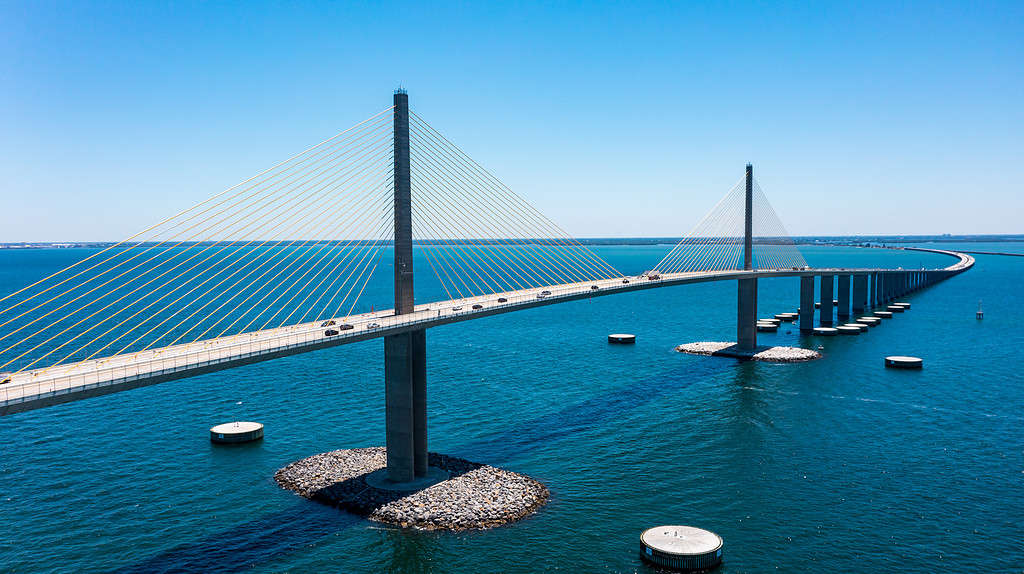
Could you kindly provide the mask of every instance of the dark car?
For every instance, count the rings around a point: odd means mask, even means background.
[[[661,276],[660,275],[656,273],[652,273],[647,276],[649,280],[660,280]]]
[[[627,279],[623,279],[622,282],[624,284],[628,284],[630,281]]]
[[[342,324],[337,327],[341,330],[350,330],[354,328],[354,326],[350,324]]]
[[[336,325],[336,321],[332,320],[328,320],[323,322],[320,326],[323,327],[333,326]]]
[[[507,298],[503,297],[499,297],[497,300],[498,303],[504,303],[508,301]]]
[[[597,285],[592,285],[590,289],[593,290],[599,290],[599,286]]]
[[[339,334],[339,331],[334,329],[326,329],[324,333],[325,336],[335,336]]]
[[[474,304],[473,306],[472,304],[472,309],[481,309],[484,307],[480,304]]]

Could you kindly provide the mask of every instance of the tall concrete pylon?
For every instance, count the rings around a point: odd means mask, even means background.
[[[427,475],[426,393],[426,366],[425,329],[384,336],[387,479],[394,483],[406,483]],[[408,95],[403,89],[394,93],[394,287],[396,315],[412,313],[414,309],[411,205],[411,184]]]
[[[740,350],[754,350],[757,346],[756,318],[757,314],[757,278],[745,278],[738,281],[737,330],[737,345]],[[752,166],[749,162],[746,166],[745,179],[745,220],[743,270],[753,270],[752,231],[753,186]]]

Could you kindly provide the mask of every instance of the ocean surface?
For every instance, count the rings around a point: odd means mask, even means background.
[[[382,445],[384,438],[382,341],[370,341],[0,418],[0,572],[653,572],[639,558],[640,531],[659,524],[689,524],[713,530],[725,538],[723,572],[1020,572],[1024,567],[1024,303],[1020,295],[1024,258],[978,255],[975,269],[908,297],[913,309],[858,337],[804,338],[791,326],[759,336],[762,343],[822,347],[824,359],[804,364],[764,364],[682,355],[672,348],[683,342],[735,339],[736,284],[723,282],[655,289],[560,304],[431,329],[427,334],[430,449],[528,474],[549,486],[552,500],[535,515],[511,526],[462,534],[391,529],[300,498],[274,484],[272,473],[294,460],[332,449]],[[0,250],[0,292],[10,292],[93,252],[85,249]],[[945,266],[954,260],[929,253],[817,246],[800,248],[811,266]],[[601,245],[593,250],[624,273],[635,274],[653,266],[672,246]],[[208,427],[235,419],[264,422],[267,437],[259,443],[229,448],[209,444]],[[760,281],[759,317],[796,309],[799,293],[797,278]],[[920,355],[926,367],[918,372],[883,369],[884,355]],[[387,266],[368,289],[366,301],[387,302]],[[938,244],[931,247],[1008,251],[1022,244]],[[609,346],[605,337],[614,331],[638,334],[636,346]],[[417,286],[419,302],[438,298],[437,286],[424,279]],[[981,299],[986,318],[974,319]]]

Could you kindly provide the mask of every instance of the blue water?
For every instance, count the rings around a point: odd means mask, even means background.
[[[1024,273],[1024,258],[978,256],[976,269],[911,296],[912,310],[859,337],[803,339],[792,327],[761,336],[761,342],[823,347],[823,360],[789,366],[683,356],[672,349],[685,341],[734,339],[736,283],[710,283],[650,290],[561,304],[432,329],[428,334],[430,449],[526,473],[549,485],[553,498],[535,516],[510,526],[472,533],[429,533],[388,529],[300,498],[276,486],[271,474],[286,463],[318,452],[383,443],[382,342],[370,341],[22,414],[0,417],[0,571],[490,572],[649,572],[638,556],[638,533],[656,524],[679,523],[711,528],[726,539],[724,572],[803,571],[849,572],[1020,571],[1024,566],[1024,376],[1024,308],[1017,290]],[[870,249],[805,247],[804,254],[811,266],[934,266],[953,261],[938,255]],[[0,251],[0,291],[8,292],[85,255],[84,250]],[[264,442],[235,448],[214,447],[206,437],[212,424],[241,419],[266,423]],[[625,273],[640,273],[667,252],[670,246],[601,246],[594,250]],[[773,279],[760,282],[759,316],[796,309],[798,280]],[[890,353],[922,356],[926,369],[916,372],[885,370],[881,359]],[[608,346],[605,336],[618,330],[638,334],[636,346]],[[368,298],[386,300],[385,283],[374,283]],[[985,320],[973,318],[978,299],[984,299]]]

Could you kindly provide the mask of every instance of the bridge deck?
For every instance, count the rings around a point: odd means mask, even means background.
[[[751,278],[811,276],[901,271],[890,269],[829,268],[739,271],[696,272],[665,275],[655,280],[642,277],[619,278],[562,285],[417,305],[413,313],[395,316],[392,309],[335,319],[353,327],[331,336],[324,334],[329,327],[321,327],[321,321],[218,338],[128,354],[14,373],[9,383],[0,385],[0,415],[8,414],[191,376],[285,356],[426,328],[567,301],[638,290],[702,282]],[[959,262],[949,267],[927,271],[955,274],[968,269],[975,261],[970,256],[954,252],[922,249],[958,257]]]

